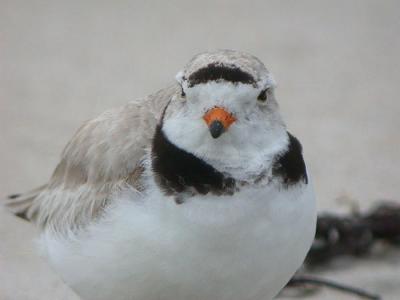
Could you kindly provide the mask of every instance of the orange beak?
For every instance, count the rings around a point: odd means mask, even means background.
[[[211,134],[213,138],[217,138],[230,127],[231,124],[236,121],[236,119],[232,114],[228,112],[224,109],[220,107],[215,107],[207,111],[203,117],[204,120],[208,126]]]

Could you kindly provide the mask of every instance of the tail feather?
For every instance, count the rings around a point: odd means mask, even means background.
[[[46,184],[37,188],[26,193],[9,195],[6,200],[4,204],[7,210],[19,217],[26,220],[30,221],[35,218],[36,213],[30,209],[33,205],[34,199],[46,188]]]

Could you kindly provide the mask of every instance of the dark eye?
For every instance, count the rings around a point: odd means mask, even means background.
[[[257,99],[261,102],[265,102],[267,99],[267,93],[268,89],[264,89],[259,95]]]
[[[181,88],[181,96],[183,99],[186,95],[182,86],[180,86]]]

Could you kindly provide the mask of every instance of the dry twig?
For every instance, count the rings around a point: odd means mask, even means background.
[[[368,253],[376,242],[383,241],[395,245],[400,245],[400,205],[392,203],[382,203],[370,211],[365,214],[352,214],[348,216],[339,216],[331,214],[323,214],[318,216],[316,235],[315,240],[307,256],[306,261],[307,266],[319,266],[331,260],[336,257],[345,255],[362,256]]]
[[[370,252],[373,245],[380,240],[396,246],[400,246],[400,205],[398,204],[385,202],[380,204],[365,214],[355,213],[345,216],[340,216],[332,214],[323,214],[318,216],[316,235],[314,242],[305,260],[305,266],[309,268],[326,265],[326,263],[337,257],[346,255],[357,256],[362,256]],[[288,284],[287,287],[297,287],[305,284],[316,286],[324,286],[345,292],[353,294],[366,299],[380,299],[379,296],[357,288],[320,278],[307,275],[295,275]]]

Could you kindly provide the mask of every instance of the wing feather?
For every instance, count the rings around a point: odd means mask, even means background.
[[[80,127],[63,151],[61,158],[49,182],[38,190],[8,200],[6,204],[12,211],[38,223],[42,227],[64,232],[80,228],[99,216],[111,200],[113,194],[128,186],[140,190],[140,181],[143,170],[141,163],[150,144],[159,118],[164,108],[173,95],[177,92],[178,87],[174,85],[138,101],[131,102],[122,107],[110,110],[87,122]]]

